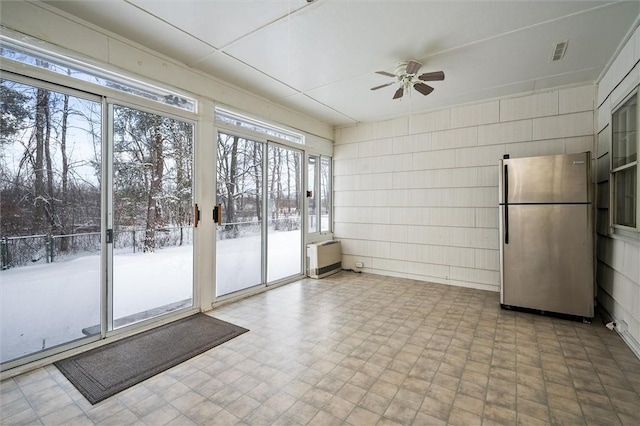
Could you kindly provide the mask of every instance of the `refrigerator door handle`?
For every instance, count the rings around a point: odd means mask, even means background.
[[[509,216],[508,193],[508,165],[504,164],[504,184],[503,186],[504,194],[503,198],[504,202],[504,244],[509,244]]]

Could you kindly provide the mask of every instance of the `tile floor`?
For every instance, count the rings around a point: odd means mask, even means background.
[[[640,424],[640,363],[615,332],[607,330],[598,319],[591,325],[534,315],[500,310],[498,293],[372,275],[345,272],[320,280],[304,280],[213,310],[213,316],[246,327],[251,331],[92,407],[53,365],[1,382],[0,425],[29,424],[186,425],[197,424],[302,425],[451,424],[455,425],[526,424]]]

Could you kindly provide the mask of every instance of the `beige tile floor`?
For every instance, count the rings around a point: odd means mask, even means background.
[[[500,310],[498,293],[364,274],[345,272],[320,280],[302,280],[211,311],[216,317],[248,328],[252,331],[192,359],[92,407],[53,365],[1,382],[1,425],[27,424],[187,425],[196,424],[302,425],[451,424],[458,425],[525,424],[640,424],[640,363],[615,332],[607,330],[597,318],[591,325],[529,314]]]

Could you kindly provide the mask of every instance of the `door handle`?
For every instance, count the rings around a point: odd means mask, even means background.
[[[509,245],[509,216],[508,193],[508,165],[504,164],[504,183],[503,187],[504,193],[504,235],[504,243]]]
[[[197,202],[194,206],[194,228],[197,228],[200,220],[200,211],[198,207],[198,206]]]
[[[221,208],[221,204],[219,204],[215,206],[213,210],[213,218],[214,222],[216,222],[218,226],[221,226],[222,215]]]

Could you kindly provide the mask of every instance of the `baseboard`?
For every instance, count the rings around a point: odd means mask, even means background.
[[[612,329],[622,338],[624,343],[628,346],[637,358],[640,359],[640,343],[634,339],[628,331],[621,332],[617,326]],[[611,322],[615,324],[619,323],[614,316],[603,307],[602,304],[598,304],[597,309],[605,325]]]

